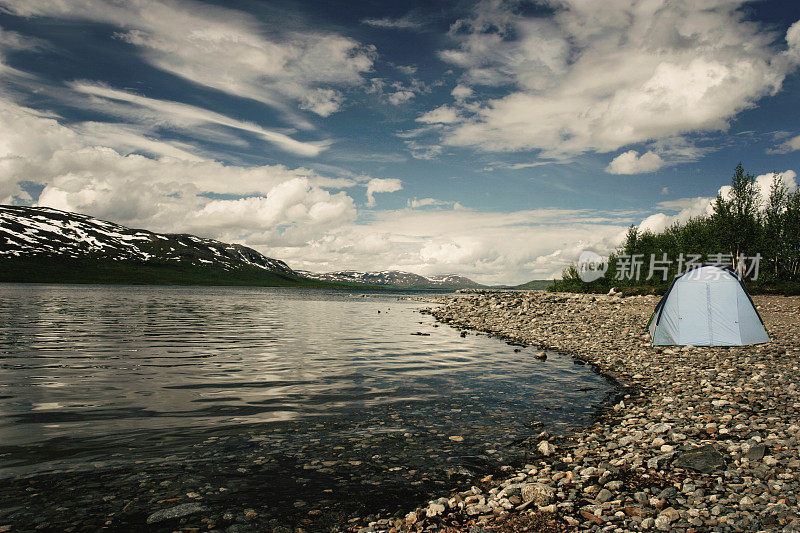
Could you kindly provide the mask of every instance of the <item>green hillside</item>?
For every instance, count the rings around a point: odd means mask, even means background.
[[[159,285],[208,285],[294,287],[323,287],[330,288],[347,287],[347,285],[308,279],[282,272],[270,271],[251,266],[244,266],[231,270],[177,263],[163,263],[104,260],[84,260],[43,257],[10,258],[6,257],[0,258],[0,282],[53,283]]]
[[[510,288],[521,290],[545,290],[553,284],[553,280],[533,280]]]

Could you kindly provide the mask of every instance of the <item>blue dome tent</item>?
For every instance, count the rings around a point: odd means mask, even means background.
[[[730,268],[722,265],[704,264],[691,268],[675,278],[670,288],[658,304],[647,325],[654,345],[736,346],[770,342],[762,321],[742,282]]]

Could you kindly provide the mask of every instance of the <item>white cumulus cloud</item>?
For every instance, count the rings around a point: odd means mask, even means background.
[[[654,233],[659,233],[676,223],[683,223],[692,218],[711,215],[714,211],[713,206],[716,196],[711,197],[699,197],[661,202],[656,206],[669,211],[678,211],[673,214],[667,214],[662,211],[646,217],[638,226],[640,231],[650,231]],[[797,189],[796,174],[795,170],[787,170],[779,173],[767,173],[756,176],[755,181],[756,188],[759,192],[762,210],[765,206],[769,196],[775,174],[784,185],[790,193]],[[731,186],[725,185],[720,187],[717,193],[727,200],[730,196]]]
[[[367,200],[367,206],[373,206],[376,204],[374,195],[377,193],[386,193],[398,191],[402,189],[402,182],[400,179],[388,178],[372,178],[367,184],[366,192]]]
[[[755,183],[760,196],[762,207],[763,208],[768,200],[775,176],[776,176],[789,192],[793,192],[797,189],[798,185],[796,181],[797,175],[794,170],[787,170],[782,172],[770,173],[760,175],[755,178]]]
[[[460,120],[458,112],[455,108],[445,105],[444,105],[425,113],[416,119],[419,122],[430,124],[437,124],[435,123],[447,124],[456,122]]]
[[[742,10],[745,0],[722,0],[710,2],[651,0],[609,0],[605,1],[557,0],[549,3],[555,10],[553,17],[528,16],[511,11],[510,4],[489,0],[477,4],[472,17],[455,22],[450,35],[459,45],[439,52],[442,59],[461,69],[463,84],[495,86],[507,92],[506,96],[485,98],[477,105],[472,101],[463,110],[468,119],[443,130],[444,143],[487,151],[538,150],[542,157],[559,159],[586,152],[605,153],[638,143],[680,138],[688,133],[726,130],[732,117],[779,90],[786,75],[798,68],[800,28],[796,23],[785,37],[789,51],[781,51],[781,37],[747,18]]]
[[[474,92],[473,89],[468,86],[459,84],[451,91],[451,95],[457,100],[460,101],[473,96]]]
[[[664,162],[657,153],[650,151],[640,155],[636,150],[630,150],[619,155],[612,160],[606,168],[606,172],[613,174],[636,174],[653,172],[664,166]]]
[[[35,200],[26,193],[23,185],[29,181],[43,187],[37,203],[41,205],[88,214],[134,227],[170,232],[192,231],[202,235],[230,241],[252,241],[268,246],[303,243],[324,234],[333,227],[354,221],[356,212],[353,199],[344,192],[332,193],[323,188],[332,180],[305,169],[289,169],[280,165],[241,167],[195,156],[175,146],[145,137],[135,129],[111,124],[81,123],[70,127],[60,124],[59,117],[42,114],[0,97],[0,130],[5,132],[0,141],[0,203],[30,203]],[[143,148],[154,155],[148,156],[132,153]]]
[[[300,268],[316,271],[334,270],[341,264],[358,270],[373,269],[376,264],[383,268],[404,270],[428,275],[458,273],[487,284],[514,283],[559,276],[564,267],[577,259],[584,248],[590,246],[604,253],[612,251],[619,243],[630,220],[627,215],[605,214],[590,211],[546,209],[499,213],[481,212],[463,208],[430,210],[408,209],[380,211],[369,224],[346,224],[328,233],[325,237],[312,241],[307,248],[277,248],[278,255]]]

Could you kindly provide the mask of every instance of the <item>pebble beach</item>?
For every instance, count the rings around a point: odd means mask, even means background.
[[[645,326],[659,297],[504,291],[481,291],[464,295],[425,298],[436,305],[424,310],[441,322],[463,330],[462,335],[492,334],[534,349],[531,356],[544,358],[546,349],[571,354],[576,364],[587,364],[619,383],[620,394],[587,429],[565,436],[537,435],[533,440],[535,460],[506,469],[505,475],[486,477],[467,491],[445,493],[399,519],[377,521],[360,528],[361,533],[384,531],[629,531],[800,531],[800,400],[797,395],[800,378],[800,297],[757,296],[753,299],[771,337],[769,344],[740,347],[653,347]]]

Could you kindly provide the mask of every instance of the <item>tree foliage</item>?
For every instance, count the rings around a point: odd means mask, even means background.
[[[758,280],[749,282],[750,289],[756,291],[794,293],[800,292],[800,190],[790,191],[776,173],[768,195],[763,199],[752,174],[746,172],[740,162],[734,170],[730,186],[723,189],[712,204],[711,215],[695,217],[685,222],[673,224],[660,233],[641,231],[633,225],[629,228],[624,243],[608,258],[608,269],[603,277],[590,283],[582,282],[577,265],[570,265],[562,274],[562,279],[555,282],[550,290],[578,292],[606,292],[613,287],[628,293],[663,293],[674,276],[684,270],[688,260],[697,255],[696,262],[722,262],[744,275],[754,265],[752,260],[741,261],[742,257],[750,258],[759,256]],[[620,277],[621,267],[630,266],[630,257],[639,257],[642,262],[640,276]],[[651,277],[651,257],[656,268]],[[666,268],[666,273],[659,269],[662,265]],[[666,257],[667,261],[658,263]]]

